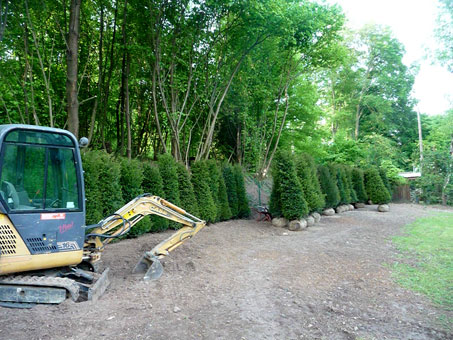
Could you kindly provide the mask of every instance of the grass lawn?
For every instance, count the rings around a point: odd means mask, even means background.
[[[418,219],[413,223],[405,227],[403,236],[394,237],[393,241],[402,254],[402,261],[394,263],[393,268],[393,273],[398,283],[407,288],[427,295],[432,301],[448,310],[453,310],[453,214],[442,213],[444,214],[434,215],[430,217]],[[452,320],[448,320],[449,324]]]

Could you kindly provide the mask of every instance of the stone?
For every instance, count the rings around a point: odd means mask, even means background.
[[[321,215],[317,212],[313,212],[311,216],[314,218],[315,222],[315,223],[319,223],[321,219]]]
[[[357,209],[361,208],[365,208],[365,204],[363,203],[357,202],[359,203],[355,203],[355,208]]]
[[[291,231],[298,231],[302,230],[302,225],[300,220],[292,220],[294,221],[290,221],[288,225],[288,229]]]
[[[335,212],[338,214],[339,214],[345,211],[344,208],[344,206],[339,206],[335,208]]]
[[[315,222],[315,219],[311,216],[309,216],[305,218],[305,220],[307,223],[307,227],[311,227],[314,226]]]
[[[388,205],[386,204],[382,204],[378,206],[378,211],[381,212],[389,212],[389,210],[390,210]]]
[[[335,210],[332,208],[327,208],[329,209],[325,209],[322,213],[322,215],[327,216],[331,216],[335,215]]]
[[[301,226],[301,230],[304,229],[306,229],[308,225],[307,226],[307,222],[306,220],[302,218],[299,222],[300,222]]]
[[[288,224],[288,220],[282,217],[283,218],[273,218],[272,220],[272,224],[276,227],[280,227],[282,228],[287,226]]]
[[[349,204],[349,210],[352,211],[356,208],[351,204]]]

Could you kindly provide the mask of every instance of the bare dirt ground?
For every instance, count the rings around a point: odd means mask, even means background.
[[[424,297],[400,287],[393,281],[389,264],[396,260],[397,252],[391,243],[391,237],[401,233],[401,227],[418,217],[427,216],[441,209],[405,204],[392,204],[390,213],[378,213],[375,206],[325,218],[317,225],[301,232],[293,232],[273,227],[270,223],[247,220],[230,221],[209,226],[195,237],[174,251],[165,261],[165,273],[159,281],[146,283],[130,273],[143,251],[148,250],[168,234],[152,234],[110,245],[104,255],[104,263],[111,268],[111,284],[104,295],[96,302],[75,303],[68,301],[58,306],[37,306],[30,310],[0,309],[0,339],[251,339],[453,339],[453,334],[439,326],[439,316],[453,317],[453,313],[435,306]]]

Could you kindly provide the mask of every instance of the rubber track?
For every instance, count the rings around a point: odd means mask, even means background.
[[[70,294],[73,301],[77,301],[79,297],[79,290],[80,288],[77,282],[71,279],[55,277],[37,276],[16,275],[12,276],[0,277],[0,284],[15,285],[37,286],[42,287],[51,287],[64,288]]]

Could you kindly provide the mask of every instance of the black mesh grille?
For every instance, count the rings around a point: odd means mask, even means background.
[[[0,225],[0,254],[16,254],[16,236],[8,225]]]
[[[27,241],[31,249],[35,252],[36,252],[40,253],[47,252],[58,249],[53,245],[46,245],[43,240],[44,239],[37,237],[33,237],[35,238],[27,238]]]

